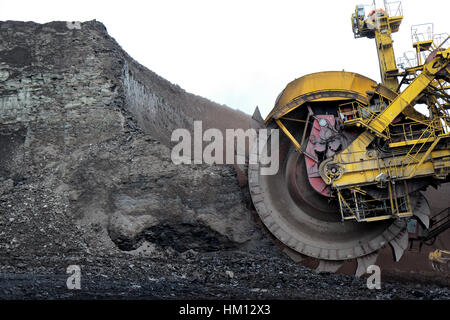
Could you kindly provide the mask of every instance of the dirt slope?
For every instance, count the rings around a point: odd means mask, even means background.
[[[1,250],[3,257],[49,254],[63,255],[67,253],[88,251],[102,254],[136,250],[143,255],[158,255],[168,247],[181,252],[192,248],[201,251],[243,248],[257,246],[261,235],[246,211],[233,168],[229,166],[176,166],[170,160],[170,149],[159,142],[169,143],[171,131],[176,128],[191,128],[192,121],[207,110],[218,117],[204,120],[206,126],[216,126],[222,117],[238,124],[248,123],[248,116],[189,93],[161,78],[133,61],[108,34],[101,23],[90,21],[80,25],[80,29],[70,27],[64,22],[41,24],[3,21],[0,25],[0,67],[2,78],[0,85],[0,196]]]

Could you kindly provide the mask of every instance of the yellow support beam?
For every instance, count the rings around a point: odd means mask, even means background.
[[[333,187],[341,189],[361,185],[374,184],[378,182],[377,177],[382,173],[386,174],[389,178],[394,178],[397,180],[402,180],[411,178],[413,176],[432,176],[436,174],[435,162],[439,163],[438,159],[444,159],[450,156],[450,150],[437,150],[428,155],[426,155],[426,152],[417,155],[418,160],[411,164],[410,169],[406,170],[404,169],[403,156],[400,156],[382,160],[374,159],[367,161],[357,161],[349,163],[342,163],[344,174],[339,178],[332,182]]]
[[[393,121],[408,105],[413,104],[414,101],[427,86],[432,82],[434,78],[434,74],[428,74],[427,72],[423,72],[399,95],[397,97],[393,102],[368,124],[374,131],[380,134],[386,129],[388,125],[392,123]]]
[[[392,143],[389,144],[389,148],[394,148],[399,147],[412,145],[430,142],[435,141],[436,137],[428,137],[426,138],[419,139],[413,140],[409,140]]]
[[[434,140],[434,141],[430,147],[428,149],[422,156],[418,164],[413,166],[413,170],[412,171],[409,175],[408,178],[412,178],[417,169],[420,168],[425,160],[430,154],[434,149],[439,141],[441,140],[442,136],[438,136],[438,138]]]
[[[303,153],[301,149],[300,145],[298,142],[292,135],[288,130],[282,123],[279,119],[277,119],[275,120],[278,125],[286,135],[291,141],[299,152],[302,153]]]

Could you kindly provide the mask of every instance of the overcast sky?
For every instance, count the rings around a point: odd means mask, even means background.
[[[258,104],[264,117],[272,109],[275,99],[288,82],[308,73],[331,70],[343,70],[357,72],[380,82],[377,56],[373,39],[354,39],[351,27],[350,16],[359,0],[264,1],[242,0],[151,0],[144,1],[130,0],[113,1],[78,0],[70,1],[42,0],[38,1],[10,0],[0,0],[0,20],[18,20],[39,22],[62,21],[86,21],[95,19],[104,23],[110,35],[136,60],[161,76],[190,92],[251,114]],[[404,19],[399,32],[393,35],[397,57],[405,51],[412,50],[410,25],[433,22],[435,33],[450,32],[449,22],[450,0],[402,0]],[[373,0],[365,0],[366,5]]]

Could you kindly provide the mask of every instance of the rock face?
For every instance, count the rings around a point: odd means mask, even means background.
[[[2,260],[14,257],[34,259],[40,256],[56,255],[61,257],[86,252],[101,255],[113,255],[124,252],[150,257],[163,255],[168,252],[232,250],[250,250],[258,247],[262,234],[246,209],[234,170],[231,166],[175,165],[170,158],[170,134],[174,128],[192,128],[193,120],[203,120],[206,127],[224,128],[228,123],[219,123],[218,119],[228,119],[238,127],[248,127],[248,117],[244,114],[191,94],[159,77],[130,58],[108,34],[101,23],[94,21],[76,24],[57,22],[43,23],[0,21],[0,256]]]

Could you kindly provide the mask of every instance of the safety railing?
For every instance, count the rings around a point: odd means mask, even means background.
[[[432,136],[432,131],[431,131],[428,126],[417,139],[413,139],[415,140],[415,142],[408,152],[404,157],[402,163],[405,163],[404,167],[408,167],[414,161],[419,161],[416,157],[420,152],[424,146],[433,135]],[[415,147],[420,143],[420,147],[414,152]],[[422,139],[426,139],[425,141]],[[422,141],[421,143],[418,141]]]
[[[441,33],[439,34],[435,34],[433,35],[433,39],[434,47],[437,48],[441,48],[445,49],[450,45],[450,41],[448,41],[450,37],[448,33]]]
[[[354,101],[342,104],[338,106],[338,111],[341,117],[344,122],[351,122],[362,121],[362,120],[366,123],[368,123],[374,118],[383,110],[388,106],[380,99],[373,104],[368,106],[364,105],[357,101]]]
[[[416,67],[418,65],[417,60],[416,52],[412,51],[406,51],[408,52],[404,52],[403,55],[398,58],[397,59],[397,67],[404,71],[407,69]]]
[[[425,24],[412,25],[411,28],[411,38],[413,43],[418,42],[433,40],[434,31],[434,27],[433,23],[423,23]]]
[[[409,200],[407,196],[394,197],[392,191],[393,186],[389,182],[389,194],[385,196],[372,198],[373,197],[367,197],[367,193],[362,190],[357,188],[350,190],[350,194],[345,197],[338,190],[338,198],[340,206],[341,216],[342,220],[356,220],[360,222],[363,221],[374,221],[388,219],[394,216],[400,216],[411,215]]]
[[[413,174],[417,169],[413,166],[418,166],[424,161],[424,157],[430,152],[431,152],[437,141],[438,143],[440,138],[439,136],[445,134],[440,122],[440,118],[432,120],[420,122],[423,124],[428,123],[427,127],[421,131],[420,136],[417,131],[413,131],[412,128],[408,133],[407,129],[403,134],[408,139],[408,135],[412,136],[412,140],[413,142],[409,150],[406,155],[402,159],[402,175],[406,175],[406,173]],[[435,142],[426,150],[424,148],[426,144],[431,142]],[[419,153],[420,154],[424,152],[426,153],[419,158],[418,157]]]
[[[404,141],[416,140],[431,137],[433,138],[440,134],[445,134],[440,118],[435,120],[417,122],[417,121],[410,122],[397,124],[391,124],[389,131],[390,142],[392,143]]]
[[[385,10],[388,14],[390,17],[394,17],[403,16],[403,10],[401,1],[394,1],[390,2],[384,1],[384,4]]]

